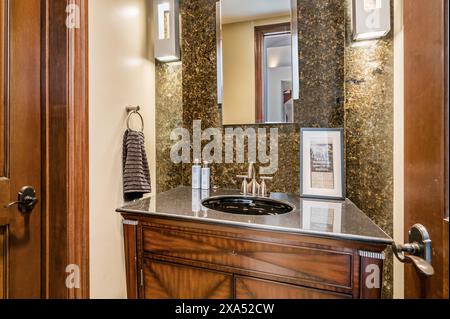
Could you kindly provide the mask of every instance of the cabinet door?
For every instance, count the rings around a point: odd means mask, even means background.
[[[286,284],[244,277],[236,277],[235,281],[236,285],[236,299],[344,299],[351,298],[350,296],[312,289]]]
[[[144,299],[231,299],[233,295],[232,283],[233,279],[232,275],[224,273],[191,267],[151,260],[147,259],[144,264]]]

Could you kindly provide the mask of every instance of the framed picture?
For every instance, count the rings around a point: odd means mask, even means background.
[[[322,201],[302,200],[302,228],[306,230],[316,231],[321,232],[326,232],[341,233],[342,229],[342,202]]]
[[[300,178],[301,184],[301,196],[309,198],[332,199],[342,200],[345,199],[344,151],[344,134],[343,129],[301,129],[301,174]]]

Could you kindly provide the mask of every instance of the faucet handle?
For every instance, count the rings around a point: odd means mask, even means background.
[[[248,172],[248,177],[249,179],[253,179],[256,178],[256,171],[255,167],[256,163],[255,162],[251,162],[249,163]]]
[[[261,176],[260,179],[261,179],[260,192],[260,196],[265,197],[269,195],[268,189],[267,186],[266,181],[270,181],[273,180],[273,177],[265,176]]]
[[[244,179],[243,180],[241,187],[241,193],[245,196],[247,195],[248,191],[248,183],[247,179],[250,178],[246,175],[237,175],[236,178],[240,179]]]

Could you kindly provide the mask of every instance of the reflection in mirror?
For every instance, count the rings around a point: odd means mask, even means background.
[[[294,100],[296,96],[294,88],[298,87],[298,75],[294,77],[297,69],[293,62],[298,63],[297,50],[297,45],[293,46],[292,24],[291,3],[297,3],[291,0],[221,0],[220,17],[221,42],[218,44],[222,59],[218,69],[222,71],[223,87],[222,97],[223,119],[223,125],[273,123],[292,123],[294,119]]]

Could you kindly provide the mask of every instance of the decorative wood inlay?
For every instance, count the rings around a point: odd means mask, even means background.
[[[373,259],[385,260],[385,254],[383,253],[375,252],[363,251],[359,251],[359,256],[362,257]]]
[[[123,223],[123,225],[135,226],[139,225],[139,222],[137,221],[128,220],[124,220]]]
[[[174,257],[237,268],[250,270],[318,283],[324,283],[336,286],[351,288],[352,284],[351,275],[352,255],[347,253],[332,251],[253,241],[237,241],[232,238],[203,235],[193,233],[149,228],[144,228],[143,232],[144,242],[144,251],[154,254]],[[316,267],[319,262],[323,267]],[[327,271],[322,270],[326,267]]]
[[[233,277],[229,274],[172,264],[158,262],[150,260],[145,260],[144,271],[145,299],[230,299],[233,297],[232,284]]]
[[[235,283],[236,289],[236,299],[351,299],[349,295],[330,293],[318,290],[305,288],[286,284],[269,281],[243,277],[236,277]]]

